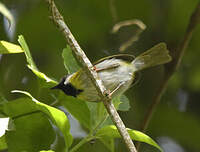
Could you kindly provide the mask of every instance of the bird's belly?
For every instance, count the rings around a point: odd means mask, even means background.
[[[113,90],[114,92],[112,96],[113,97],[117,96],[115,95],[120,95],[124,93],[130,86],[132,83],[134,79],[133,75],[133,71],[132,71],[131,67],[123,67],[121,66],[116,69],[103,71],[98,73],[100,78],[103,82],[103,83],[107,90],[109,90],[112,94]],[[115,89],[120,85],[121,85],[117,90]]]
[[[133,70],[131,66],[123,67],[125,66],[120,66],[116,68],[103,70],[98,72],[98,75],[99,77],[102,81],[107,90],[108,90],[112,93],[114,90],[114,92],[112,95],[112,98],[119,95],[123,94],[130,86],[132,83],[134,79],[134,75]],[[84,80],[82,86],[82,88],[84,88],[83,92],[80,93],[77,97],[84,100],[89,101],[100,101],[100,98],[96,90],[96,89],[89,78],[88,78],[86,74],[83,74],[81,79]],[[121,85],[116,91],[115,89],[120,85]],[[86,82],[88,83],[85,83]]]

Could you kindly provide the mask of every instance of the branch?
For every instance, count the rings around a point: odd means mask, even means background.
[[[196,27],[200,22],[200,1],[197,5],[197,6],[190,18],[190,20],[185,33],[184,37],[182,41],[178,46],[173,55],[173,61],[169,63],[165,66],[165,73],[164,78],[160,85],[160,86],[153,99],[153,101],[145,116],[143,123],[141,127],[141,131],[144,132],[145,132],[154,113],[157,107],[160,102],[161,98],[167,87],[168,81],[177,70],[180,65],[181,62],[185,51],[186,50],[191,39],[194,31]],[[139,151],[139,144],[137,144],[137,148]]]
[[[136,19],[131,19],[133,20],[127,20],[120,22],[119,22],[113,26],[112,31],[112,33],[114,33],[118,32],[120,28],[133,25],[137,25],[138,28],[137,29],[131,38],[127,41],[122,44],[121,45],[119,49],[120,52],[123,52],[135,42],[139,39],[140,34],[146,29],[146,25],[140,20]]]
[[[102,82],[99,78],[91,63],[73,36],[69,29],[65,23],[63,18],[56,7],[56,6],[53,0],[46,0],[48,3],[50,7],[50,10],[52,15],[52,19],[54,22],[56,24],[63,34],[66,40],[70,46],[72,50],[75,54],[75,56],[80,62],[87,73],[88,77],[90,78],[103,102],[105,107],[107,110],[113,122],[116,126],[129,151],[132,152],[137,152],[137,151],[127,131],[125,126],[122,121],[114,106],[111,101],[111,100],[108,95],[108,93]]]

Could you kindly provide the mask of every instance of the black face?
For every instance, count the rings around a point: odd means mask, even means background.
[[[71,83],[67,83],[66,86],[64,83],[65,79],[61,79],[63,80],[56,86],[51,89],[61,89],[65,94],[75,97],[82,92],[84,91],[80,89],[76,89]]]

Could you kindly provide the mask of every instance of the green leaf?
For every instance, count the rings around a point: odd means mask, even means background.
[[[38,70],[32,58],[31,54],[29,50],[29,48],[23,36],[21,34],[18,38],[18,41],[23,49],[28,63],[33,69]]]
[[[51,120],[60,130],[63,134],[65,139],[66,146],[69,148],[71,146],[73,139],[72,140],[72,135],[70,133],[70,126],[69,121],[67,117],[64,112],[61,111],[55,108],[40,102],[33,97],[32,97],[30,93],[23,91],[16,90],[11,92],[16,93],[22,93],[30,97],[35,106],[35,109],[39,110],[48,115]]]
[[[99,102],[98,104],[97,102],[96,112],[97,110],[97,118],[94,119],[96,119],[96,123],[99,123],[103,118],[104,120],[107,114],[107,112],[104,106],[103,102]]]
[[[43,150],[39,152],[55,152],[51,150],[49,150],[45,151],[47,150]]]
[[[115,150],[114,138],[113,140],[113,138],[109,138],[108,136],[108,138],[104,137],[105,138],[100,138],[100,141],[112,152],[116,151]]]
[[[71,49],[67,44],[67,47],[63,49],[62,58],[63,56],[64,62],[65,68],[66,68],[69,74],[71,74],[79,70],[80,68],[77,62],[72,53]]]
[[[34,74],[38,77],[40,81],[40,85],[41,87],[45,87],[50,88],[56,85],[58,82],[55,81],[46,76],[45,74],[41,72],[36,69],[35,69],[29,65],[28,64],[28,68],[31,69]]]
[[[130,108],[129,99],[124,95],[119,96],[115,97],[112,101],[116,109],[122,111],[128,111]]]
[[[76,119],[85,127],[89,129],[91,129],[91,118],[90,111],[86,103],[85,102],[85,101],[80,100],[71,96],[68,96],[63,93],[62,92],[59,98],[59,100],[62,104]]]
[[[20,53],[24,52],[22,48],[18,45],[4,41],[0,41],[0,54],[5,54],[16,53]]]
[[[2,13],[7,19],[10,25],[11,26],[15,21],[13,16],[9,10],[8,10],[4,4],[0,2],[0,13]]]
[[[6,132],[6,140],[8,147],[9,151],[18,152],[26,151],[29,152],[34,152],[39,151],[45,149],[50,149],[51,144],[54,142],[55,138],[55,133],[52,126],[50,122],[47,118],[46,114],[39,112],[31,114],[21,116],[13,118],[13,119],[15,126],[15,130]]]
[[[33,111],[38,111],[35,106],[35,104],[31,99],[27,98],[20,98],[15,100],[14,100],[10,102],[8,102],[2,105],[2,109],[4,113],[8,116],[12,118],[15,117],[26,114],[31,113],[35,112]]]
[[[160,147],[155,141],[145,134],[139,131],[134,130],[127,128],[128,132],[129,133],[132,140],[134,140],[146,143],[153,146],[157,148],[162,152],[162,149]],[[107,126],[106,126],[97,131],[96,136],[100,138],[119,138],[121,137],[116,127],[117,126],[111,125]]]
[[[13,118],[13,123],[15,126],[14,130],[10,130],[6,132],[6,140],[8,144],[9,150],[10,151],[20,152],[24,150],[31,152],[31,151],[35,151],[47,148],[51,145],[55,137],[55,134],[51,124],[50,123],[45,114],[39,113],[40,112],[36,109],[36,105],[31,99],[27,98],[21,98],[16,100],[15,100],[3,104],[3,112],[10,117]],[[48,137],[45,135],[48,134]]]
[[[57,82],[51,79],[44,74],[45,73],[40,72],[36,66],[36,65],[33,60],[33,59],[29,50],[29,48],[23,36],[21,34],[18,39],[18,41],[22,47],[25,53],[26,58],[28,63],[28,68],[31,69],[34,74],[41,80],[40,82],[40,86],[43,87],[51,87],[56,85],[57,83]]]
[[[114,98],[113,97],[112,101],[114,105],[117,110],[119,109],[119,105],[122,103],[120,99],[120,96],[118,96]]]
[[[98,124],[103,120],[104,120],[103,124],[100,126],[103,126],[113,124],[110,118],[108,117],[106,120],[107,114],[107,112],[105,108],[103,103],[102,102],[96,103],[86,102],[86,103],[88,106],[90,110],[92,117],[91,116],[92,121],[91,119],[92,123],[91,121],[93,127],[97,125]],[[114,105],[117,110],[126,111],[128,111],[130,107],[128,98],[124,95],[116,97],[112,100],[112,101]]]
[[[120,98],[120,102],[121,102],[118,108],[118,110],[123,111],[128,111],[130,108],[129,100],[125,95],[121,95]]]
[[[1,137],[0,138],[0,151],[3,150],[7,149],[7,145],[5,137],[5,135]]]

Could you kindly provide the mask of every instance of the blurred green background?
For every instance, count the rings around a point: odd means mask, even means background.
[[[169,82],[168,87],[151,121],[147,131],[147,134],[159,143],[165,152],[200,152],[200,125],[199,110],[200,104],[199,100],[200,94],[200,61],[198,57],[200,56],[200,45],[199,41],[200,37],[200,25],[194,32],[193,37],[185,54],[181,65],[179,69]],[[0,39],[17,43],[17,35],[23,34],[29,46],[33,57],[40,71],[57,80],[66,74],[61,53],[63,48],[66,47],[66,43],[61,33],[49,19],[49,14],[47,5],[44,0],[1,0],[14,14],[16,21],[16,25],[14,35],[9,36],[10,32],[5,25],[5,20],[1,14],[0,19]],[[117,21],[123,21],[129,19],[139,19],[145,23],[147,27],[145,31],[141,34],[140,39],[127,49],[125,53],[136,55],[148,49],[159,42],[166,42],[168,46],[169,50],[173,51],[182,39],[190,16],[199,0],[137,0],[128,0],[124,1],[116,0],[114,4],[117,15]],[[126,41],[134,34],[135,26],[123,28],[116,34],[111,34],[111,29],[116,22],[114,22],[111,13],[111,8],[109,0],[94,1],[90,0],[57,0],[56,3],[73,34],[91,61],[95,61],[103,57],[119,53],[118,49],[121,44]],[[36,77],[26,66],[26,62],[24,54],[12,54],[10,55],[0,55],[0,91],[9,100],[16,99],[20,95],[11,94],[10,91],[16,89],[29,91],[36,98],[47,103],[51,103],[54,99],[50,96],[51,90],[43,90],[38,94],[38,86]],[[131,109],[127,112],[119,112],[122,118],[127,127],[137,129],[139,129],[153,97],[163,75],[163,67],[159,66],[143,71],[139,83],[127,91],[126,94],[131,102]],[[82,147],[80,151],[108,151],[101,143],[97,142],[94,145],[87,144]],[[124,145],[121,140],[116,140],[116,151],[124,151]],[[148,145],[142,143],[141,152],[155,151],[155,149]]]

